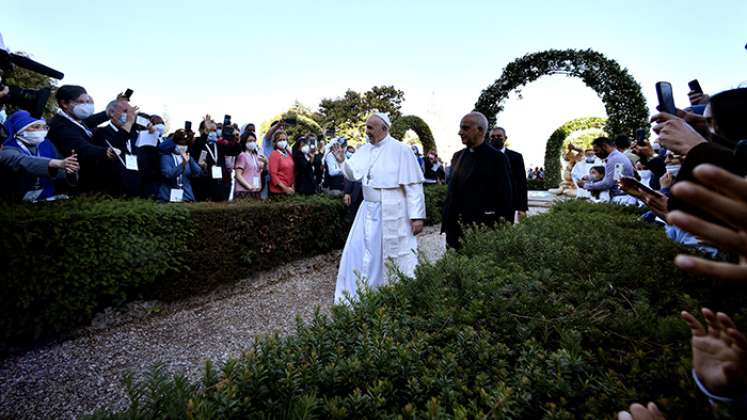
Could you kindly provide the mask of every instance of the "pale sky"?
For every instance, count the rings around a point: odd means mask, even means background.
[[[35,59],[65,73],[63,83],[83,85],[92,95],[99,109],[125,88],[134,89],[133,102],[145,112],[165,114],[174,128],[191,119],[196,124],[206,112],[218,119],[230,113],[238,123],[260,123],[292,105],[297,100],[315,110],[322,98],[341,96],[348,88],[362,92],[376,85],[393,85],[405,92],[404,113],[421,116],[432,128],[442,157],[448,158],[462,146],[457,134],[459,119],[472,109],[481,91],[498,78],[504,66],[521,55],[553,48],[595,49],[625,66],[640,84],[652,110],[656,104],[654,82],[665,79],[673,84],[676,104],[687,105],[687,81],[697,78],[707,93],[735,87],[747,77],[747,31],[747,1],[580,1],[556,2],[526,1],[291,1],[279,2],[229,1],[130,1],[126,2],[50,1],[4,0],[0,17],[0,30],[9,48],[30,53]],[[602,101],[579,80],[552,75],[524,87],[522,101],[512,96],[497,121],[506,128],[513,148],[525,154],[527,165],[542,165],[545,139],[562,123],[577,117],[605,116]]]

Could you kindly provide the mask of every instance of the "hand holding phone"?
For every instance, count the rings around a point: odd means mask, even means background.
[[[667,113],[673,115],[677,115],[674,101],[673,96],[672,85],[668,82],[663,81],[656,83],[656,88],[657,96],[659,104],[659,111]]]

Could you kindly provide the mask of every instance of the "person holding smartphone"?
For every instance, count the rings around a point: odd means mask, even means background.
[[[627,157],[618,150],[614,141],[606,137],[598,137],[592,141],[592,148],[596,156],[601,159],[606,161],[604,168],[605,172],[604,177],[601,181],[591,182],[589,178],[585,177],[578,181],[577,185],[591,192],[602,191],[608,191],[612,203],[624,205],[632,205],[637,204],[637,200],[620,189],[618,182],[623,176],[634,177],[635,172],[631,162]]]

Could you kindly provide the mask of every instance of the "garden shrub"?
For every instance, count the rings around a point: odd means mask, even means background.
[[[141,298],[175,300],[206,292],[220,285],[242,279],[255,272],[270,269],[296,259],[317,255],[342,247],[347,236],[346,211],[340,200],[318,195],[309,197],[300,196],[269,202],[246,201],[226,203],[164,204],[141,200],[109,200],[98,198],[79,198],[67,201],[33,204],[2,204],[0,211],[0,355],[17,345],[24,345],[71,330],[90,321],[97,310]],[[440,223],[442,205],[446,190],[445,186],[426,187],[426,199],[429,224]]]
[[[634,401],[656,401],[669,418],[708,418],[712,409],[700,395],[690,380],[690,330],[679,318],[680,309],[697,310],[702,304],[736,315],[737,323],[744,326],[743,294],[697,277],[685,276],[672,265],[673,257],[684,250],[667,240],[660,229],[640,222],[633,211],[572,201],[514,227],[469,232],[461,252],[449,251],[438,263],[421,263],[414,279],[404,279],[375,291],[363,290],[357,301],[332,307],[331,316],[317,315],[307,325],[299,321],[295,334],[286,337],[270,336],[257,340],[243,355],[218,368],[208,364],[201,384],[189,384],[154,370],[146,382],[131,386],[132,405],[122,413],[97,413],[97,417],[120,418],[350,418],[446,418],[591,419],[610,418]]]

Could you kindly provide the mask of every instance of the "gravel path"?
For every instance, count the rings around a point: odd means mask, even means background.
[[[296,314],[307,320],[312,317],[317,306],[325,314],[332,305],[340,250],[328,254],[296,261],[278,269],[261,273],[206,295],[174,303],[148,302],[131,303],[124,311],[108,310],[101,314],[77,338],[0,361],[0,418],[74,418],[91,413],[100,408],[124,408],[128,404],[122,381],[126,372],[133,372],[137,378],[156,364],[162,364],[167,372],[184,374],[193,381],[200,378],[206,359],[218,364],[248,348],[256,336],[273,332],[287,334],[294,329]],[[425,233],[419,236],[419,248],[430,261],[441,257],[445,249],[444,238],[438,234],[438,227],[427,227]]]

